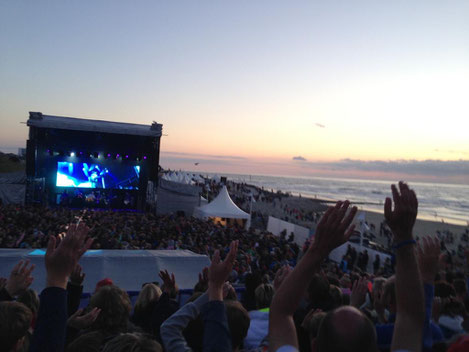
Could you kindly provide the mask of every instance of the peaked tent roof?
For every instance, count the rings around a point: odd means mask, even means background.
[[[242,210],[233,202],[228,193],[226,186],[223,186],[220,192],[214,200],[208,204],[203,206],[197,207],[194,212],[194,216],[200,218],[215,217],[230,218],[245,219],[249,219],[250,215]]]

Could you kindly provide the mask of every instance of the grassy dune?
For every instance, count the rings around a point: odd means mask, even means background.
[[[0,152],[0,173],[4,173],[15,172],[24,171],[25,169],[25,160],[19,159],[21,158],[14,154],[7,154]]]

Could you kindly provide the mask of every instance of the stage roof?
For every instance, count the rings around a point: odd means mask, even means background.
[[[27,125],[39,128],[50,128],[70,130],[108,133],[117,134],[137,135],[153,137],[161,137],[162,133],[162,125],[155,122],[151,125],[147,125],[128,123],[115,122],[98,120],[46,115],[39,112],[30,112]]]

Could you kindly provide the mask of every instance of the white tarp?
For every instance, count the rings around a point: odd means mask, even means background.
[[[9,173],[0,173],[0,198],[4,204],[22,204],[24,203],[26,187],[26,176],[24,171],[19,172]]]
[[[354,247],[357,251],[357,253],[364,252],[362,251],[367,250],[368,254],[368,258],[367,269],[366,271],[372,273],[373,271],[373,263],[375,260],[376,253],[380,256],[380,263],[383,267],[386,258],[391,258],[391,256],[387,254],[368,248],[352,242],[348,242],[333,250],[329,255],[329,259],[334,261],[340,263],[344,255],[346,254],[348,245]]]
[[[161,178],[165,180],[178,183],[187,184],[191,185],[195,183],[192,178],[198,179],[195,177],[192,176],[194,175],[185,172],[179,171],[181,172],[169,172],[164,174]]]
[[[267,230],[268,231],[277,236],[279,236],[282,231],[286,230],[286,237],[288,238],[293,231],[294,234],[294,242],[301,246],[303,245],[308,238],[310,234],[310,230],[308,228],[304,227],[270,216],[269,215]]]
[[[201,218],[205,218],[216,217],[234,219],[250,219],[250,215],[239,208],[232,200],[228,193],[226,186],[223,186],[220,192],[217,196],[213,201],[206,205],[195,208],[194,213],[194,217]]]
[[[198,281],[198,274],[206,266],[210,265],[209,258],[205,255],[196,254],[188,250],[88,250],[81,259],[80,263],[86,275],[84,283],[84,292],[93,292],[98,281],[104,278],[111,278],[116,285],[127,291],[140,291],[142,283],[158,281],[162,284],[158,275],[159,271],[165,269],[175,274],[176,281],[180,289],[192,289]],[[43,290],[46,280],[46,273],[44,263],[45,249],[0,249],[0,277],[8,277],[14,265],[21,259],[28,259],[37,266],[32,273],[34,279],[32,288],[38,291]]]
[[[197,186],[170,181],[161,178],[159,184],[157,191],[157,214],[166,214],[175,213],[182,210],[187,216],[191,216],[193,214],[195,207],[200,206],[199,196],[201,189]]]

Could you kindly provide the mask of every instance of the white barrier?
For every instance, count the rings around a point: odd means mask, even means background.
[[[356,249],[357,253],[357,257],[356,262],[358,259],[358,254],[366,249],[367,250],[369,259],[368,260],[366,271],[373,274],[373,264],[377,253],[380,257],[380,265],[383,266],[386,258],[391,258],[391,256],[387,254],[368,248],[364,246],[363,247],[356,243],[348,242],[333,250],[329,255],[329,259],[334,261],[340,263],[344,255],[346,254],[348,245]]]
[[[268,231],[277,236],[279,236],[282,231],[286,230],[286,238],[293,232],[294,234],[294,241],[300,246],[302,246],[309,236],[310,232],[308,228],[304,227],[270,216],[269,215],[267,230]]]
[[[84,292],[93,292],[98,281],[104,278],[109,278],[121,288],[127,291],[140,291],[142,283],[158,281],[162,284],[158,275],[159,271],[165,269],[175,274],[177,285],[182,289],[192,289],[198,280],[198,275],[204,267],[210,265],[209,257],[202,255],[196,254],[188,250],[88,250],[80,260],[80,264],[86,274],[84,285]],[[46,279],[44,260],[45,249],[0,249],[0,277],[8,277],[14,265],[21,259],[28,259],[37,266],[33,272],[34,281],[31,288],[39,291],[44,288]]]

